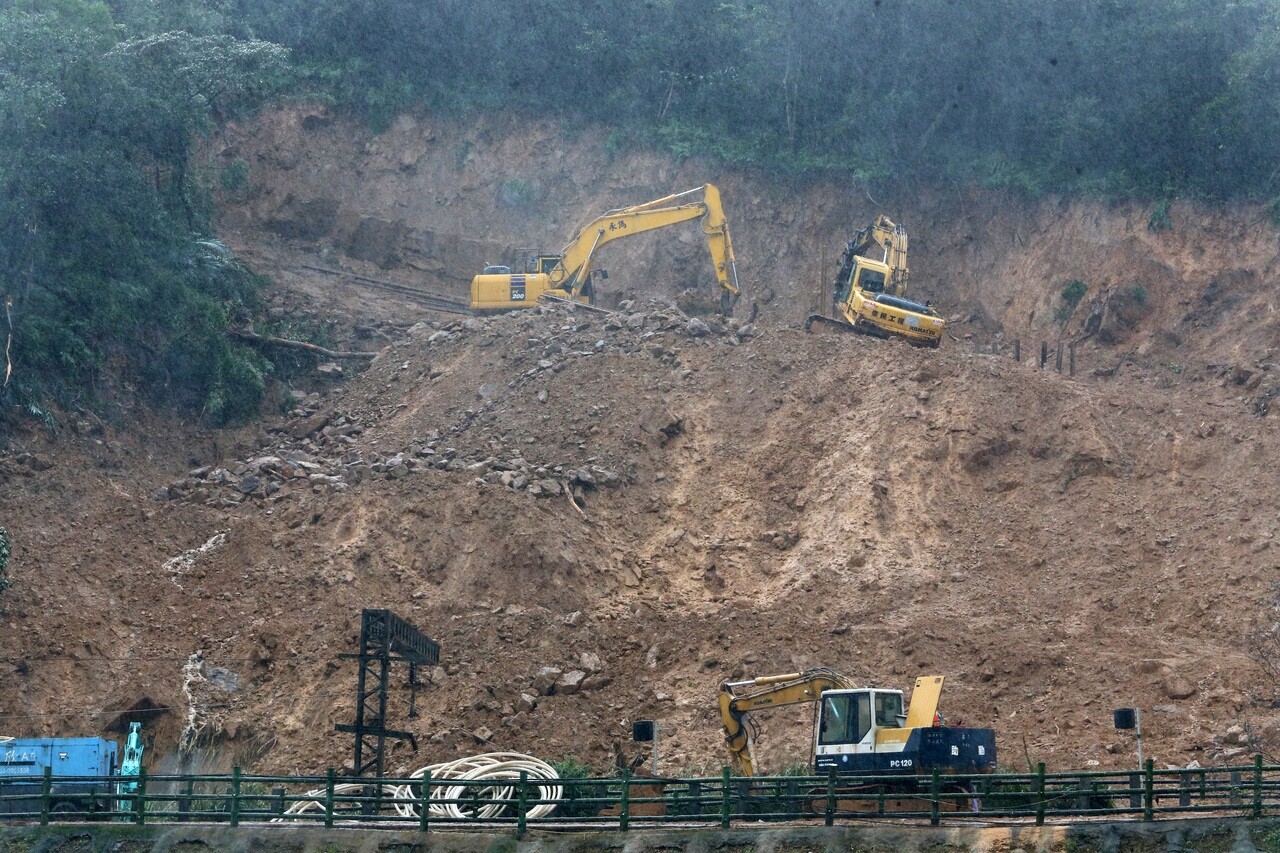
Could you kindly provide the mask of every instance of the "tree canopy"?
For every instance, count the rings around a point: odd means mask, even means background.
[[[836,168],[870,180],[884,177],[973,182],[1029,189],[1133,195],[1274,196],[1280,155],[1272,143],[1280,118],[1280,0],[982,0],[641,0],[622,4],[589,0],[432,0],[281,0],[267,8],[238,0],[225,12],[249,33],[289,46],[311,81],[364,110],[378,124],[399,109],[423,102],[441,110],[494,109],[519,117],[542,113],[612,124],[622,136],[673,149],[790,170]]]
[[[265,42],[178,31],[132,37],[103,4],[76,0],[10,3],[0,13],[0,293],[11,299],[12,367],[0,399],[42,412],[45,399],[74,402],[102,378],[132,382],[220,420],[252,411],[262,393],[262,364],[250,351],[230,346],[224,336],[228,313],[252,300],[255,279],[211,245],[208,204],[188,165],[198,134],[212,125],[214,114],[255,100],[285,66],[285,49]],[[110,378],[101,368],[112,362]]]

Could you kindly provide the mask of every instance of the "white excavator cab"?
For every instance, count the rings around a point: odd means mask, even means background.
[[[815,734],[814,755],[823,764],[834,763],[843,769],[863,770],[867,761],[855,756],[872,756],[876,751],[878,734],[881,729],[900,729],[905,725],[904,699],[902,691],[870,688],[828,690],[822,693],[820,716]]]

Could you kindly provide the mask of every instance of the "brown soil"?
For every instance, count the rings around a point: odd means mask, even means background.
[[[405,119],[381,138],[317,112],[295,111],[228,128],[210,160],[246,159],[252,184],[230,202],[223,235],[278,281],[274,310],[318,314],[355,350],[393,341],[366,371],[329,386],[278,422],[224,434],[144,416],[12,436],[0,466],[0,514],[15,539],[14,588],[0,596],[0,734],[96,734],[141,700],[174,709],[149,721],[157,757],[173,752],[189,710],[215,765],[238,761],[271,771],[316,771],[348,759],[351,741],[332,727],[353,717],[354,665],[335,656],[354,650],[360,608],[389,607],[441,642],[443,662],[410,720],[400,678],[389,723],[421,734],[418,753],[397,746],[391,766],[411,768],[496,745],[555,759],[574,753],[603,769],[637,717],[660,720],[665,771],[715,771],[724,759],[714,698],[720,680],[828,665],[869,683],[908,687],[917,674],[945,673],[944,716],[997,729],[1003,764],[1128,766],[1132,745],[1110,727],[1112,707],[1141,707],[1148,754],[1167,764],[1234,759],[1233,724],[1274,732],[1270,685],[1246,656],[1246,634],[1263,619],[1276,569],[1277,433],[1272,415],[1276,232],[1253,211],[1174,207],[1174,231],[1149,232],[1146,209],[937,193],[875,205],[835,183],[789,187],[777,179],[624,151],[611,159],[594,136]],[[589,215],[710,179],[724,191],[746,289],[760,309],[756,335],[721,329],[693,337],[672,303],[710,302],[711,273],[696,229],[611,245],[611,302],[639,297],[617,317],[542,309],[461,324],[403,299],[307,267],[321,266],[461,296],[474,269],[528,247],[558,246]],[[879,209],[911,228],[913,281],[957,318],[941,351],[798,329],[844,239]],[[760,763],[773,769],[806,760],[807,707],[761,715]],[[1080,337],[1095,299],[1101,322],[1079,345],[1075,379],[1011,360],[1009,343]],[[264,455],[317,466],[278,476],[277,491],[238,488]],[[580,692],[535,696],[540,668],[584,671]],[[1064,282],[1079,277],[1090,291],[1063,328],[1053,317]],[[558,494],[535,497],[528,485],[549,478]]]

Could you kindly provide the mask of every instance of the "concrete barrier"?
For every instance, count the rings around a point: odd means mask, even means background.
[[[1259,820],[1213,819],[1120,823],[1089,823],[1037,827],[1030,825],[992,827],[865,826],[803,827],[770,825],[717,829],[638,830],[627,832],[530,832],[520,840],[509,833],[446,831],[425,833],[362,829],[329,829],[279,825],[227,826],[141,826],[78,824],[0,827],[0,853],[249,853],[523,853],[581,853],[604,850],[638,853],[681,851],[692,853],[994,853],[1206,853],[1280,853],[1280,818]]]

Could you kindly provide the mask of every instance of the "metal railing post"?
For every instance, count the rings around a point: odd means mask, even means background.
[[[49,815],[51,810],[52,782],[52,769],[50,765],[46,765],[43,770],[43,776],[40,811],[40,825],[47,826],[49,822]]]
[[[836,771],[833,766],[828,773],[825,808],[824,815],[824,822],[827,827],[832,826],[834,822],[836,799],[835,785],[836,783]]]
[[[1256,754],[1254,761],[1253,800],[1252,816],[1254,819],[1263,817],[1263,758],[1261,754]]]
[[[232,767],[231,792],[231,800],[229,806],[229,825],[232,827],[237,827],[239,822],[240,806],[241,776],[241,770],[239,766]]]
[[[931,825],[936,826],[940,824],[940,773],[939,768],[935,766],[932,771],[931,777],[930,812],[930,819]]]
[[[1044,825],[1045,813],[1046,773],[1046,765],[1041,761],[1036,767],[1035,790],[1036,795],[1035,814],[1035,825],[1040,826]]]
[[[517,838],[523,838],[527,830],[528,772],[522,769],[519,774],[517,809]],[[626,797],[624,792],[624,804],[626,801]],[[626,782],[624,778],[624,787]],[[625,825],[621,828],[625,829]]]
[[[1147,821],[1156,820],[1156,762],[1149,757],[1142,769],[1142,820]]]
[[[134,810],[134,824],[141,825],[145,824],[145,798],[147,783],[147,775],[145,767],[139,769],[135,791]]]
[[[191,809],[193,799],[194,787],[194,780],[188,777],[186,781],[185,792],[179,795],[177,805],[178,819],[181,821],[187,820],[187,816]]]
[[[334,821],[334,801],[335,793],[336,773],[333,768],[328,768],[326,776],[326,789],[324,803],[324,824],[326,828],[332,828]]]
[[[721,823],[721,828],[728,829],[730,825],[731,809],[731,772],[729,766],[722,766]]]
[[[623,770],[619,815],[619,827],[621,831],[627,831],[629,827],[630,811],[630,804],[631,770]]]
[[[429,831],[430,794],[430,790],[432,778],[430,771],[426,771],[422,778],[421,792],[419,806],[420,810],[419,825],[419,830],[424,833]]]

